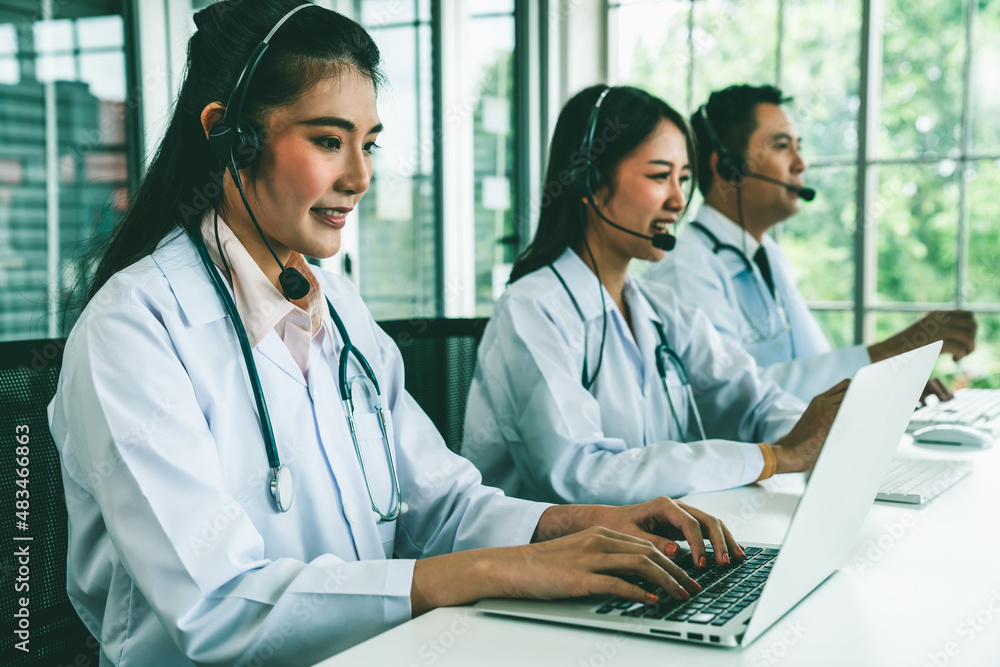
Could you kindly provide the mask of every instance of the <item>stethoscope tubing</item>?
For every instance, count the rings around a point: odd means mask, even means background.
[[[351,341],[343,321],[327,297],[328,310],[343,342],[343,347],[338,359],[338,374],[340,395],[347,408],[348,423],[354,448],[360,465],[371,507],[379,522],[393,522],[404,509],[395,461],[389,437],[378,381],[370,364],[361,352]],[[196,231],[189,234],[233,323],[247,370],[257,409],[259,423],[272,475],[270,485],[278,510],[282,512],[288,511],[293,495],[290,469],[280,463],[273,429],[247,333],[240,317],[234,300]],[[364,377],[371,382],[375,390],[375,407],[391,473],[393,504],[389,512],[381,512],[373,494],[358,436],[354,414],[354,400],[347,376],[347,365],[352,354],[364,371]],[[285,488],[289,489],[283,498],[280,491]]]
[[[737,304],[744,319],[756,335],[751,339],[744,338],[744,343],[761,343],[776,339],[791,328],[778,289],[774,294],[775,308],[771,308],[761,285],[763,280],[754,269],[754,265],[741,248],[734,245],[722,242],[716,235],[700,222],[694,221],[689,224],[697,230],[709,241],[713,244],[712,253],[718,255],[721,250],[727,250],[736,255],[742,262],[749,274],[764,310],[767,314],[767,328],[766,332],[759,327],[753,314],[748,312],[740,299],[736,297]],[[777,319],[773,310],[777,310]]]
[[[255,401],[270,468],[275,471],[281,466],[280,461],[267,408],[247,333],[240,317],[234,300],[202,242],[191,234],[192,239],[218,293],[222,299],[234,326],[247,369]]]
[[[665,354],[675,368],[686,390],[690,407],[694,414],[701,439],[705,441],[706,437],[699,409],[695,401],[686,367],[681,358],[668,343],[661,323],[652,319],[661,343],[655,349],[657,371],[660,377],[668,401],[668,405],[680,436],[683,437],[685,430],[675,408],[670,390],[666,380],[667,370],[663,358]],[[568,285],[554,265],[550,264],[548,266],[556,276],[559,282],[568,296],[584,328],[583,357],[581,383],[586,390],[590,391],[596,379],[596,370],[593,377],[589,377],[587,372],[588,332],[587,322],[582,310]],[[605,340],[602,335],[600,354],[603,358],[603,348]]]

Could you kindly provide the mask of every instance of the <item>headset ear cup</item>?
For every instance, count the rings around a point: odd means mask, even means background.
[[[586,185],[585,166],[581,165],[572,167],[569,171],[569,182],[567,186],[577,197],[587,197]]]
[[[588,162],[584,174],[586,191],[590,193],[596,193],[600,183],[600,173],[596,166],[592,162]]]
[[[208,136],[208,141],[210,150],[214,156],[222,166],[228,166],[232,150],[233,141],[235,134],[232,127],[218,121],[210,130]]]
[[[255,162],[261,150],[261,144],[259,136],[255,129],[250,125],[242,122],[236,129],[234,136],[232,145],[231,158],[237,169],[240,170],[247,168]]]
[[[576,196],[586,198],[597,189],[600,179],[600,174],[597,168],[593,163],[588,161],[582,165],[573,168],[569,173],[570,181],[569,186],[573,191]]]
[[[717,170],[720,175],[727,180],[739,185],[744,179],[744,164],[742,160],[735,159],[729,152],[720,152],[717,164]]]

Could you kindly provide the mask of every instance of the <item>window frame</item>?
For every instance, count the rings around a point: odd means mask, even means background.
[[[879,170],[883,165],[932,165],[944,159],[954,160],[959,175],[975,165],[1000,160],[1000,153],[976,151],[972,144],[972,73],[976,33],[974,25],[977,8],[977,0],[964,0],[965,32],[962,113],[962,134],[958,150],[947,154],[929,154],[895,157],[879,157],[876,143],[881,121],[882,52],[885,0],[861,0],[862,20],[859,48],[860,70],[858,124],[858,146],[852,158],[836,157],[810,159],[810,167],[854,166],[857,219],[854,237],[854,260],[855,274],[853,299],[841,301],[805,300],[813,311],[851,311],[854,316],[854,336],[856,345],[875,340],[875,323],[877,313],[922,312],[944,309],[961,308],[984,314],[1000,314],[1000,303],[969,302],[964,291],[969,274],[969,238],[970,234],[969,183],[965,178],[958,177],[957,263],[953,299],[945,302],[901,302],[879,301],[877,297],[878,221],[875,211],[878,204]],[[608,40],[608,70],[612,77],[618,76],[616,57],[618,50],[617,9],[638,4],[657,4],[657,0],[637,3],[609,0],[607,4]],[[692,38],[697,0],[689,0],[686,100],[689,107],[694,103],[694,44]],[[785,0],[777,0],[775,85],[782,86]]]

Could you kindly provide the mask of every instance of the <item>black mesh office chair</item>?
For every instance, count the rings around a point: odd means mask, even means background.
[[[459,453],[461,448],[466,403],[475,368],[477,348],[488,320],[484,318],[470,319],[419,319],[384,321],[378,323],[395,341],[401,352],[405,368],[405,387],[435,424],[451,450]]]
[[[68,524],[59,456],[49,431],[46,409],[55,391],[62,358],[64,340],[34,340],[0,344],[0,496],[7,513],[0,521],[0,588],[0,615],[5,629],[0,633],[0,664],[11,667],[33,665],[97,665],[99,646],[78,617],[66,594],[66,575]],[[27,598],[28,653],[15,647],[22,639],[14,633],[22,622],[17,616],[20,598]],[[25,547],[28,552],[26,565],[14,552]],[[18,435],[27,435],[27,444],[18,443]],[[27,504],[17,505],[17,500],[26,500]],[[25,582],[29,588],[18,591]]]

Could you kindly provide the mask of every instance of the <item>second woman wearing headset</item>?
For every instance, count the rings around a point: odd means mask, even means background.
[[[538,229],[532,243],[514,265],[509,288],[498,303],[479,348],[477,369],[469,395],[462,452],[481,469],[485,481],[519,497],[556,502],[634,503],[664,494],[677,495],[739,486],[779,473],[811,469],[846,389],[846,381],[817,397],[809,407],[772,384],[759,381],[753,360],[740,349],[727,348],[703,313],[680,302],[668,288],[632,278],[627,271],[631,259],[660,260],[673,239],[667,235],[685,209],[693,146],[687,122],[665,102],[636,88],[598,86],[580,91],[562,110],[553,136]]]

